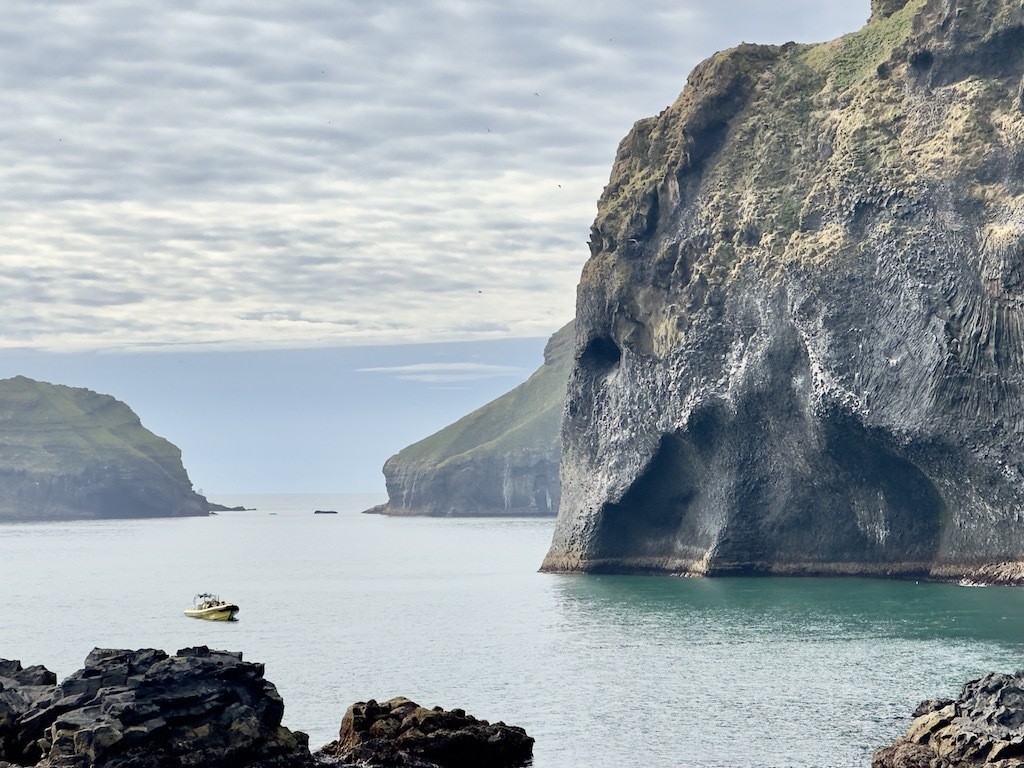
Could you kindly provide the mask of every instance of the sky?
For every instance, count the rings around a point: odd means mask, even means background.
[[[869,16],[869,3],[844,0],[519,0],[149,0],[6,0],[0,22],[0,253],[0,376],[20,374],[113,394],[134,407],[146,426],[180,446],[193,482],[209,492],[369,491],[384,489],[380,468],[386,457],[516,385],[540,364],[544,339],[570,319],[590,226],[619,141],[636,120],[659,112],[675,100],[691,68],[714,51],[746,42],[820,42],[859,28]]]

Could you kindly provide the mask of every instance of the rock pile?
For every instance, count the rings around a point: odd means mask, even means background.
[[[1021,768],[1024,764],[1024,670],[1012,675],[994,673],[966,684],[958,699],[923,702],[914,713],[915,719],[906,734],[889,747],[878,750],[873,757],[872,768]]]
[[[284,704],[274,685],[264,679],[264,665],[242,661],[242,653],[212,651],[204,646],[182,650],[172,657],[160,650],[94,650],[87,658],[84,667],[57,685],[55,676],[39,666],[23,670],[20,663],[0,660],[0,768],[5,763],[42,768],[82,768],[101,765],[113,768],[216,768],[243,766],[250,768],[306,768],[312,764],[306,735],[281,726]]]
[[[534,740],[522,728],[479,720],[458,709],[446,711],[439,707],[427,709],[402,696],[379,704],[372,700],[351,705],[343,717],[338,740],[327,745],[315,755],[318,764],[323,767],[352,765],[394,768],[512,768],[526,764],[532,756]]]

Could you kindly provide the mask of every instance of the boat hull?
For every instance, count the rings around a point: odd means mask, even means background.
[[[225,605],[201,609],[189,609],[184,611],[184,614],[189,617],[214,621],[234,621],[239,609],[236,605],[229,604]]]

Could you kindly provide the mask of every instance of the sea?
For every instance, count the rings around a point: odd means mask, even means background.
[[[463,708],[479,718],[523,726],[536,740],[534,768],[848,768],[869,766],[872,752],[902,733],[920,699],[954,696],[965,681],[988,672],[1024,668],[1024,589],[851,579],[715,579],[554,575],[537,572],[552,535],[553,520],[388,518],[360,513],[384,498],[373,494],[213,495],[217,502],[253,508],[204,518],[13,524],[0,525],[0,656],[46,666],[62,677],[78,669],[92,647],[177,649],[200,645],[243,652],[247,660],[261,662],[286,702],[285,725],[308,733],[313,748],[335,739],[342,715],[352,702],[404,695],[427,707]],[[198,592],[214,592],[241,605],[238,622],[224,623],[187,619],[182,612]],[[337,515],[314,515],[316,509],[337,510]]]

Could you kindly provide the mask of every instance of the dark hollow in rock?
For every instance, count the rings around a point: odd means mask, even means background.
[[[340,727],[338,740],[327,745],[315,754],[316,763],[323,766],[338,766],[354,764],[368,768],[512,768],[525,765],[532,757],[534,740],[521,728],[477,719],[458,709],[446,711],[439,707],[427,709],[402,696],[379,704],[373,700],[352,705],[345,714]]]

